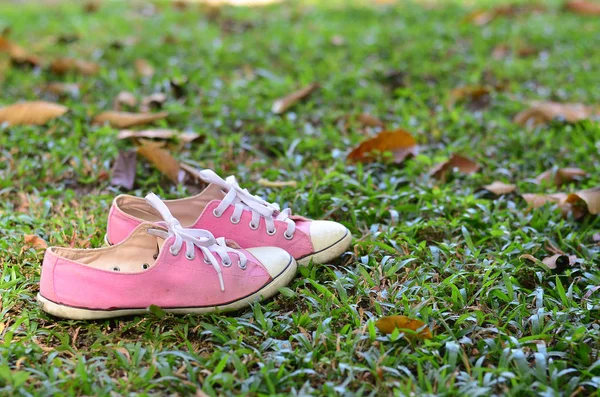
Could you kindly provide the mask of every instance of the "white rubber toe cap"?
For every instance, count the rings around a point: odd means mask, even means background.
[[[275,247],[256,247],[247,249],[246,250],[262,263],[272,278],[276,278],[286,270],[291,265],[294,260],[288,252],[283,249]]]
[[[349,233],[348,229],[344,226],[336,222],[330,221],[316,220],[318,221],[312,221],[310,225],[310,235],[313,246],[315,252],[319,252],[327,249],[339,242]]]

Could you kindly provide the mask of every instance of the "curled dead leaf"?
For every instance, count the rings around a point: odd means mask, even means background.
[[[522,126],[529,126],[534,127],[540,125],[546,124],[557,118],[563,119],[571,123],[591,118],[591,117],[600,115],[600,107],[596,106],[588,106],[578,103],[563,103],[551,102],[533,101],[530,108],[519,113],[514,118],[514,122]]]
[[[168,177],[172,181],[177,184],[182,182],[185,177],[185,173],[181,168],[178,161],[171,155],[169,151],[161,147],[161,145],[151,141],[144,140],[137,150],[137,153],[144,157],[162,173]]]
[[[273,188],[290,187],[297,187],[297,181],[293,180],[287,181],[272,181],[262,178],[258,181],[258,185],[265,187]]]
[[[562,184],[577,180],[579,180],[588,174],[583,170],[578,168],[561,168],[559,169],[550,169],[544,172],[536,177],[536,181],[540,183],[546,181],[548,182],[553,180],[556,186],[561,186]]]
[[[421,339],[432,339],[432,334],[428,326],[423,322],[419,320],[410,318],[406,316],[397,315],[395,316],[389,316],[380,318],[374,325],[382,332],[386,334],[391,334],[396,328],[400,330],[409,330],[415,332],[417,335],[409,334],[405,336],[410,337],[415,336]]]
[[[475,173],[480,169],[480,165],[468,158],[457,154],[453,154],[449,160],[445,162],[439,164],[434,167],[429,173],[432,177],[444,180],[446,177],[447,173],[455,169],[457,169],[460,173],[469,175]]]
[[[146,60],[141,58],[135,60],[134,64],[137,74],[143,77],[152,77],[154,74],[154,69],[150,63]]]
[[[290,94],[275,101],[272,107],[272,112],[276,114],[282,114],[298,102],[306,98],[314,91],[319,87],[319,83],[311,83],[311,84],[301,89]]]
[[[515,191],[516,189],[516,185],[512,184],[506,184],[502,182],[498,181],[495,181],[491,184],[483,186],[483,190],[484,189],[498,196],[511,193]]]
[[[93,62],[78,59],[70,58],[58,58],[53,61],[50,66],[50,70],[54,73],[60,75],[66,74],[70,72],[77,73],[88,76],[98,73],[100,69],[99,65]]]
[[[46,249],[48,246],[47,242],[39,236],[35,235],[26,234],[25,236],[24,234],[24,244],[23,244],[21,252],[22,252],[30,248],[33,248],[37,250],[42,249]]]
[[[580,218],[589,213],[595,215],[600,214],[600,187],[599,187],[568,194],[564,193],[544,194],[522,194],[522,196],[529,205],[534,208],[538,208],[546,204],[556,204],[566,216],[571,211],[576,219]]]
[[[578,258],[574,255],[556,254],[549,257],[544,258],[542,261],[548,268],[556,272],[562,272],[568,268],[573,266],[577,262]]]
[[[570,0],[565,2],[564,8],[568,11],[582,15],[600,16],[600,3],[586,0]]]
[[[4,37],[0,36],[0,52],[4,52],[8,54],[13,64],[27,66],[39,66],[41,62],[40,58],[27,52],[24,48],[12,42]]]
[[[600,213],[600,187],[584,190],[569,194],[567,197],[566,202],[572,205],[576,205],[577,206],[583,203],[585,203],[587,210],[590,214],[596,215]]]
[[[363,142],[349,153],[348,160],[366,163],[371,162],[377,159],[377,153],[392,152],[394,163],[401,163],[409,156],[417,154],[417,147],[415,138],[408,132],[402,129],[388,131],[382,131],[377,135]]]
[[[11,125],[42,125],[53,119],[61,116],[67,112],[69,108],[55,103],[42,101],[30,101],[28,102],[23,102],[0,108],[0,123],[7,123]]]
[[[129,190],[133,189],[135,181],[137,160],[137,152],[133,149],[128,151],[120,151],[112,169],[112,175],[110,184],[114,186],[121,186]]]
[[[135,113],[112,111],[106,111],[96,116],[93,120],[93,124],[102,124],[107,122],[112,126],[118,128],[128,128],[134,126],[146,124],[166,118],[169,114],[167,112],[151,113]]]
[[[44,87],[44,91],[51,93],[58,96],[71,96],[75,97],[79,95],[79,85],[75,83],[69,83],[53,82],[48,84]]]
[[[125,91],[121,91],[113,101],[113,109],[119,111],[122,109],[123,105],[130,107],[135,107],[137,104],[137,99],[133,93]]]

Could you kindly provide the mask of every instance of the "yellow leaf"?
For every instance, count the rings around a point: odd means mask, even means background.
[[[96,116],[93,120],[93,124],[102,124],[107,121],[112,126],[118,128],[126,128],[134,126],[146,124],[166,118],[169,114],[167,112],[151,113],[135,113],[112,111],[106,111]]]
[[[431,339],[432,335],[428,326],[422,321],[404,316],[398,315],[394,316],[381,317],[374,325],[382,332],[386,334],[390,334],[397,328],[400,330],[410,330],[418,333],[416,337],[423,339]]]
[[[23,102],[0,108],[0,123],[8,122],[11,125],[42,125],[51,120],[61,116],[68,111],[67,107],[54,103],[42,101],[30,101],[28,102]]]
[[[377,158],[375,153],[393,152],[394,163],[401,163],[410,155],[415,155],[417,151],[416,139],[409,133],[402,129],[390,131],[381,131],[378,135],[363,142],[349,153],[348,158],[350,160],[364,163],[373,161]]]

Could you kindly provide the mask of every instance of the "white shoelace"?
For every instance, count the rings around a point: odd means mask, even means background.
[[[249,225],[254,230],[258,228],[261,216],[265,218],[268,234],[272,235],[276,233],[274,220],[283,221],[287,223],[287,228],[284,234],[285,238],[289,239],[293,238],[296,227],[294,220],[290,218],[291,214],[291,209],[287,208],[282,211],[277,203],[270,203],[257,196],[250,194],[247,189],[242,189],[233,175],[224,180],[211,170],[207,169],[199,172],[201,178],[210,183],[220,186],[226,193],[225,197],[212,213],[219,218],[230,205],[234,205],[235,209],[230,219],[234,224],[239,222],[244,210],[250,210],[252,213],[252,219]]]
[[[213,252],[220,256],[222,265],[228,267],[232,265],[232,261],[229,255],[230,252],[238,255],[239,259],[238,266],[245,270],[247,260],[246,256],[241,252],[227,246],[224,238],[215,238],[208,230],[184,228],[178,220],[174,217],[160,198],[153,193],[149,193],[145,198],[149,204],[153,206],[159,213],[164,221],[157,224],[167,227],[168,232],[156,229],[150,229],[149,233],[165,239],[169,237],[175,237],[175,241],[169,250],[171,254],[175,256],[179,254],[184,243],[185,243],[185,255],[188,260],[193,260],[195,257],[195,246],[201,251],[204,257],[204,262],[213,266],[217,273],[219,278],[221,291],[225,291],[224,281],[221,266],[215,257]]]

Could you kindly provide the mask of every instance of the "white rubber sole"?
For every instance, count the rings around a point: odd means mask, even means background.
[[[347,231],[346,235],[341,239],[327,248],[315,253],[297,260],[300,266],[304,266],[308,265],[311,261],[315,264],[321,264],[326,263],[338,257],[346,251],[350,245],[352,240],[351,232]]]
[[[276,294],[280,288],[287,286],[294,278],[297,268],[297,262],[291,257],[289,265],[276,277],[267,285],[260,290],[248,296],[236,301],[221,306],[201,307],[169,308],[162,308],[165,312],[177,314],[202,314],[214,312],[224,312],[233,311],[245,308],[255,302],[270,298]],[[102,319],[125,316],[145,314],[149,312],[149,308],[106,310],[93,310],[58,304],[45,298],[38,293],[36,298],[43,311],[57,317],[76,320],[89,320]]]

